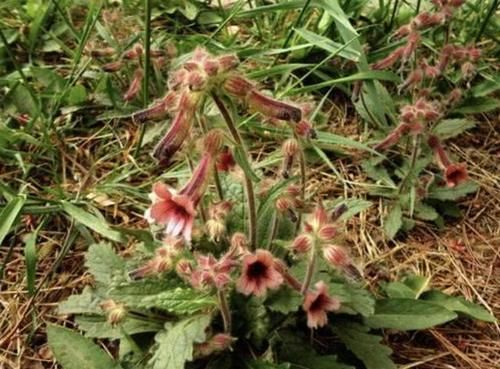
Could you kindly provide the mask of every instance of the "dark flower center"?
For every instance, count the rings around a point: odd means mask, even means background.
[[[265,274],[267,270],[267,266],[263,263],[259,261],[257,261],[249,265],[247,273],[249,278],[255,279],[260,278]]]
[[[309,310],[314,312],[324,310],[325,305],[328,303],[327,297],[323,294],[320,294],[312,303]]]

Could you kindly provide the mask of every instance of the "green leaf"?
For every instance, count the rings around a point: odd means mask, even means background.
[[[256,360],[248,362],[245,363],[247,368],[252,369],[289,369],[290,365],[288,363],[278,364],[262,360]]]
[[[456,187],[452,188],[441,186],[434,185],[429,189],[428,198],[432,199],[443,200],[456,200],[461,198],[469,194],[477,191],[479,187],[475,182],[469,181]]]
[[[276,292],[272,294],[267,298],[265,302],[270,310],[286,314],[296,311],[302,303],[303,297],[300,293],[296,291],[289,287],[285,287],[280,289]]]
[[[471,97],[466,100],[458,107],[453,110],[454,113],[470,114],[474,114],[487,112],[499,109],[500,104],[500,100],[492,97],[482,96],[484,97]]]
[[[58,363],[65,369],[118,369],[122,367],[117,363],[102,349],[87,338],[72,330],[50,324],[47,328],[48,343]]]
[[[114,278],[126,279],[126,265],[123,259],[117,255],[110,244],[106,243],[98,243],[90,246],[85,258],[85,264],[89,271],[94,277],[96,281],[108,285],[112,282]]]
[[[99,306],[100,299],[94,294],[92,288],[88,286],[86,286],[80,295],[72,295],[66,300],[60,303],[58,307],[58,313],[63,315],[70,314],[103,314],[102,310]]]
[[[368,333],[369,329],[368,328],[356,323],[346,322],[337,322],[332,328],[349,350],[355,354],[364,364],[367,369],[396,369],[396,366],[390,358],[392,351],[390,348],[380,343],[382,337]]]
[[[423,292],[427,289],[430,281],[430,277],[427,277],[415,275],[412,275],[405,278],[400,282],[398,281],[389,283],[384,286],[384,290],[389,298],[397,298],[414,299],[418,299]]]
[[[375,300],[370,292],[360,286],[353,284],[331,282],[329,284],[329,294],[340,299],[341,305],[341,311],[349,313],[358,313],[366,317],[373,314],[375,310]]]
[[[438,212],[431,206],[423,203],[421,202],[417,202],[415,206],[415,216],[420,219],[428,221],[432,221],[438,218],[439,216]]]
[[[384,230],[386,235],[388,239],[393,239],[396,235],[402,225],[402,211],[401,206],[398,202],[390,211],[385,218],[384,223]]]
[[[170,281],[156,281],[147,279],[145,280],[126,283],[113,287],[109,292],[109,296],[115,300],[123,303],[131,308],[155,308],[178,314],[192,314],[202,310],[212,309],[217,306],[216,297],[206,292],[203,292],[189,288],[184,288],[178,287]]]
[[[445,307],[445,308],[462,314],[474,319],[482,320],[488,322],[496,322],[496,318],[481,306],[466,300],[464,297],[459,297],[451,296],[437,290],[432,290],[424,293],[422,299],[431,303]]]
[[[346,221],[352,218],[352,217],[373,206],[372,202],[367,200],[361,199],[349,198],[351,199],[345,199],[339,202],[339,204],[342,203],[347,206],[347,210],[337,219],[340,221]]]
[[[442,139],[446,139],[457,136],[467,130],[475,127],[475,122],[467,119],[446,119],[448,120],[443,120],[438,123],[432,130],[433,133],[438,136]]]
[[[26,200],[26,196],[16,196],[9,201],[5,207],[1,210],[0,215],[0,245],[2,245],[5,238],[10,231],[12,226],[14,225],[19,216],[24,205]]]
[[[86,337],[97,338],[101,338],[118,339],[122,338],[126,335],[131,335],[149,332],[157,332],[162,330],[163,326],[160,322],[128,316],[117,325],[113,327],[107,320],[105,316],[78,316],[75,320],[80,330],[84,331]]]
[[[77,221],[105,237],[117,242],[125,242],[126,238],[119,232],[113,229],[105,222],[101,219],[74,205],[66,201],[62,201],[61,203],[63,210]]]
[[[458,316],[453,312],[442,307],[425,301],[410,299],[383,299],[376,302],[375,312],[372,316],[365,318],[365,324],[373,328],[389,328],[401,330],[416,330],[429,328],[449,321],[454,319]]]
[[[307,41],[331,54],[335,54],[337,53],[341,56],[347,59],[357,62],[359,58],[360,53],[353,49],[349,47],[333,41],[327,38],[305,29],[293,29],[297,34]]]
[[[36,240],[38,234],[38,230],[28,234],[24,240],[25,244],[24,250],[26,269],[27,288],[30,296],[33,296],[35,289],[36,270],[37,260]]]
[[[211,316],[207,315],[197,315],[175,323],[165,323],[165,330],[158,333],[155,337],[157,345],[156,349],[150,361],[152,365],[153,369],[185,369],[185,362],[193,360],[193,343],[203,343],[206,338],[205,331],[211,320]]]
[[[84,103],[87,99],[87,93],[85,87],[82,85],[74,85],[70,90],[68,95],[67,96],[67,103],[70,105],[78,105]]]

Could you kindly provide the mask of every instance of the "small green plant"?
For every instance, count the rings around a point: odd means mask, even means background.
[[[388,283],[372,293],[363,282],[363,274],[342,241],[342,223],[355,213],[348,199],[320,202],[307,192],[308,168],[303,146],[316,135],[309,117],[310,107],[278,100],[264,93],[238,70],[239,59],[233,55],[213,55],[197,47],[170,76],[167,95],[131,117],[138,122],[159,116],[172,115],[172,123],[154,151],[160,166],[169,167],[183,154],[192,165],[191,178],[176,190],[159,181],[154,184],[145,216],[157,236],[136,245],[133,256],[122,257],[107,243],[92,244],[86,255],[86,267],[96,283],[61,304],[58,311],[62,314],[74,314],[77,326],[85,335],[60,327],[48,326],[48,339],[56,358],[64,368],[151,368],[155,369],[210,368],[350,368],[386,369],[397,368],[390,358],[391,350],[383,344],[379,330],[385,328],[404,330],[423,329],[455,319],[459,314],[488,321],[495,319],[485,310],[459,297],[453,297],[429,288],[429,279],[410,275],[399,282]],[[242,133],[245,120],[251,112],[280,127],[290,135],[278,150],[269,154],[271,164],[256,170],[254,157],[247,149]],[[111,357],[89,339],[108,339]],[[265,169],[267,180],[262,179]]]

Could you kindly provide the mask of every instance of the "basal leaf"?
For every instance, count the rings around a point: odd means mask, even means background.
[[[377,301],[374,314],[372,316],[365,318],[365,322],[369,327],[376,328],[389,328],[401,330],[416,330],[429,328],[447,322],[456,318],[457,316],[454,312],[442,307],[425,301],[410,299],[400,299],[386,299]]]
[[[431,303],[436,304],[445,308],[465,315],[471,318],[491,322],[495,322],[496,318],[489,313],[486,309],[479,305],[466,300],[464,297],[459,297],[451,296],[437,290],[431,290],[423,294],[422,299]]]
[[[431,206],[418,201],[415,205],[415,211],[414,209],[415,217],[417,218],[428,221],[432,221],[438,218],[439,216],[438,212]]]
[[[499,109],[500,104],[500,100],[495,98],[486,96],[481,97],[472,97],[467,99],[459,106],[452,111],[455,113],[470,114],[474,114],[487,112]]]
[[[388,239],[393,239],[396,235],[402,225],[402,211],[401,206],[398,202],[389,212],[386,217],[384,221],[384,230],[386,235]]]
[[[382,337],[368,333],[369,329],[360,324],[348,322],[336,322],[333,328],[334,331],[349,350],[355,354],[364,364],[367,369],[396,369],[396,366],[390,358],[392,351],[390,348],[380,343],[382,339]]]
[[[161,331],[154,337],[157,344],[155,351],[150,361],[153,369],[185,369],[185,363],[193,359],[193,344],[198,343],[203,343],[206,338],[205,331],[211,320],[211,315],[196,315],[180,321],[176,323],[165,323],[165,330]]]
[[[472,121],[467,119],[447,119],[439,122],[432,130],[433,133],[438,136],[442,139],[447,139],[458,135],[469,129],[473,128],[476,124]]]
[[[456,187],[452,188],[441,186],[434,185],[429,189],[428,198],[432,199],[443,200],[456,200],[461,198],[469,194],[477,191],[479,187],[475,182],[469,181]]]
[[[359,52],[349,47],[350,46],[345,47],[341,44],[333,41],[323,36],[317,34],[306,29],[293,29],[297,34],[307,41],[331,54],[335,54],[337,53],[341,56],[347,59],[354,61],[358,61],[359,57]]]
[[[89,339],[72,330],[50,324],[47,328],[47,333],[49,345],[58,363],[65,369],[118,369],[122,367],[116,362],[103,350]]]
[[[89,271],[94,277],[96,281],[108,285],[111,283],[114,278],[125,279],[126,273],[126,266],[124,260],[116,254],[111,245],[107,243],[100,243],[91,245],[85,257],[85,264]]]

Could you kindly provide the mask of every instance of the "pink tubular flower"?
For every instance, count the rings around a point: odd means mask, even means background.
[[[126,93],[124,94],[123,99],[126,101],[130,101],[134,99],[136,97],[140,90],[142,81],[144,74],[142,69],[138,68],[134,73],[134,77]]]
[[[468,179],[468,174],[466,168],[464,164],[456,164],[451,162],[448,157],[438,137],[431,135],[428,139],[428,143],[435,155],[439,167],[443,170],[447,186],[451,188],[455,187],[464,182]]]
[[[408,123],[400,123],[394,130],[389,133],[385,139],[380,142],[375,146],[374,145],[374,150],[380,151],[381,150],[385,150],[389,148],[398,143],[402,136],[405,134],[409,132],[410,124]]]
[[[195,108],[198,102],[199,95],[185,91],[180,98],[178,110],[168,131],[155,148],[153,155],[158,159],[161,165],[168,165],[172,157],[178,150],[188,135],[192,124],[192,120],[195,112]]]
[[[315,329],[326,325],[328,321],[327,313],[330,311],[334,311],[340,309],[340,302],[336,299],[329,296],[326,284],[322,281],[315,284],[316,292],[307,292],[305,298],[303,305],[303,309],[307,314],[307,324],[309,328]]]
[[[262,296],[266,293],[267,289],[277,289],[284,281],[283,276],[278,271],[275,266],[274,256],[268,251],[259,249],[253,254],[248,254],[243,257],[241,275],[237,283],[237,290],[245,295],[253,294],[256,296]]]
[[[224,81],[223,87],[227,93],[231,95],[242,99],[246,99],[251,90],[254,88],[254,84],[246,79],[236,74],[232,74]]]
[[[168,188],[165,184],[158,182],[153,187],[153,204],[146,212],[145,216],[148,221],[166,226],[165,234],[175,237],[182,234],[185,240],[189,242],[191,238],[192,227],[196,213],[196,207],[204,193],[213,168],[216,155],[222,144],[223,136],[221,132],[217,130],[213,130],[206,135],[204,145],[204,153],[198,165],[194,171],[191,178],[180,191],[176,193]]]
[[[385,58],[373,64],[372,65],[372,69],[377,70],[387,69],[391,67],[398,61],[401,59],[405,51],[405,46],[402,46],[396,49]]]
[[[462,183],[468,180],[468,173],[465,164],[459,163],[452,163],[446,167],[444,173],[446,182],[448,187],[452,188],[457,186]]]
[[[279,101],[263,94],[255,89],[251,89],[247,97],[247,100],[250,107],[254,110],[269,118],[272,118],[280,120],[291,121],[296,123],[300,122],[302,118],[302,111],[297,107],[281,101]]]

